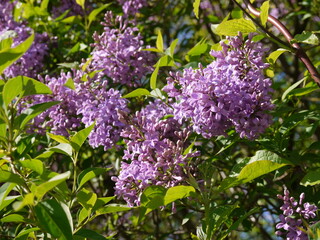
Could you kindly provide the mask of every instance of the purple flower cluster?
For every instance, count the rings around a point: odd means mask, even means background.
[[[259,44],[252,41],[252,35],[248,40],[244,41],[242,35],[236,37],[227,39],[229,43],[221,42],[222,51],[212,51],[211,53],[216,59],[205,68],[200,65],[198,69],[189,68],[184,70],[182,74],[177,73],[168,78],[168,85],[163,88],[170,97],[174,97],[177,101],[173,105],[175,118],[181,123],[185,119],[191,119],[193,126],[193,130],[207,138],[214,136],[226,134],[226,130],[233,126],[242,138],[254,139],[260,135],[271,123],[271,116],[265,112],[274,108],[271,102],[271,81],[263,75],[263,71],[268,65],[263,62],[263,57],[266,50]]]
[[[118,2],[122,7],[123,11],[126,16],[130,15],[134,15],[139,12],[139,10],[143,7],[149,6],[147,0],[118,0]]]
[[[120,92],[112,88],[108,90],[102,83],[96,86],[89,81],[77,85],[77,94],[81,99],[81,101],[77,101],[77,112],[81,117],[81,121],[87,127],[95,122],[95,126],[89,136],[89,144],[93,147],[104,146],[105,151],[106,150],[113,147],[120,138],[120,133],[125,125],[119,121],[117,114],[118,111],[129,112],[127,105],[128,101],[126,99],[122,98]]]
[[[191,157],[197,156],[198,152],[183,154],[190,131],[186,128],[182,129],[182,125],[171,117],[167,118],[165,117],[173,113],[171,109],[159,100],[148,105],[140,111],[136,112],[135,117],[130,117],[127,113],[119,112],[120,118],[127,125],[120,135],[125,138],[127,146],[123,159],[128,162],[123,161],[121,165],[121,171],[118,177],[111,178],[116,182],[115,187],[115,195],[122,198],[127,202],[129,206],[140,205],[140,195],[147,186],[154,185],[160,185],[166,187],[170,187],[182,184],[185,182],[187,172],[192,168],[189,163]]]
[[[128,21],[123,19],[123,17],[117,16],[114,22],[112,12],[107,12],[105,16],[104,31],[101,35],[95,33],[93,37],[95,41],[93,45],[94,49],[92,53],[91,71],[102,70],[104,75],[106,75],[109,80],[114,83],[118,83],[129,86],[141,86],[146,75],[152,71],[152,66],[154,62],[154,55],[150,52],[146,51],[142,51],[144,43],[136,27],[130,27]],[[114,27],[119,24],[118,28]]]
[[[277,231],[276,232],[277,235],[281,236],[286,234],[286,240],[308,240],[308,234],[302,230],[306,230],[303,224],[303,220],[307,221],[307,223],[311,219],[316,217],[317,207],[314,205],[307,202],[303,203],[304,197],[305,199],[305,195],[303,192],[300,196],[299,202],[295,201],[294,197],[290,197],[290,192],[286,188],[284,191],[284,196],[278,195],[277,197],[282,200],[284,204],[280,208],[284,213],[279,216],[281,222],[276,225],[276,229],[282,229],[287,232]]]
[[[73,69],[73,72],[63,73],[57,78],[46,76],[46,79],[40,79],[50,87],[53,93],[52,95],[37,95],[32,97],[33,104],[51,101],[61,101],[58,105],[52,107],[35,118],[32,129],[40,133],[45,133],[45,130],[49,130],[53,133],[65,136],[69,136],[71,131],[75,131],[79,129],[83,123],[87,127],[95,122],[95,126],[89,136],[89,144],[93,147],[103,146],[105,150],[113,147],[120,138],[120,133],[124,125],[119,120],[117,114],[118,110],[128,112],[126,99],[121,98],[121,93],[117,90],[112,89],[107,89],[105,83],[98,82],[98,78],[89,79],[88,81],[82,81],[83,77],[86,73],[81,70]],[[67,87],[66,84],[69,79],[74,82],[74,89]]]
[[[48,39],[47,33],[40,34],[36,33],[34,41],[32,45],[24,55],[13,64],[6,69],[5,69],[4,73],[6,77],[11,78],[17,76],[22,75],[35,78],[39,72],[43,67],[44,58],[47,54],[48,50],[48,47],[46,43]],[[25,22],[18,22],[14,21],[12,13],[14,5],[11,1],[7,0],[0,0],[1,9],[0,10],[0,35],[1,35],[8,31],[13,31],[15,36],[13,39],[12,47],[15,47],[26,40],[32,33],[32,29],[27,26]]]
[[[50,95],[37,95],[29,97],[25,100],[31,100],[31,104],[37,104],[52,101],[60,101],[60,104],[54,106],[39,115],[35,118],[33,123],[30,127],[29,131],[33,131],[41,134],[45,134],[46,130],[50,130],[53,134],[68,136],[70,131],[75,131],[81,125],[80,121],[77,117],[75,108],[77,99],[76,94],[73,90],[65,86],[64,85],[70,77],[72,79],[72,73],[61,73],[60,77],[52,77],[46,76],[43,80],[43,78],[39,76],[39,80],[48,85],[53,93]]]

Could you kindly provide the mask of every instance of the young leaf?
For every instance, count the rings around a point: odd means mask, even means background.
[[[306,78],[304,78],[300,80],[289,87],[283,94],[281,99],[282,99],[283,102],[291,91],[299,86],[302,82],[306,80]]]
[[[160,29],[158,32],[156,44],[157,49],[161,51],[162,53],[164,48],[163,43],[163,39]]]
[[[82,9],[85,9],[85,0],[76,0],[76,3],[82,7]]]
[[[47,150],[59,153],[72,157],[72,146],[70,144],[66,143],[61,143],[56,146],[50,148]]]
[[[40,227],[45,231],[51,234],[55,238],[66,240],[72,239],[72,227],[69,221],[67,214],[61,204],[54,199],[50,199],[43,202],[38,203],[34,208],[36,217],[37,217]]]
[[[262,26],[266,27],[267,20],[268,20],[269,4],[269,0],[264,2],[263,3],[261,7],[260,19],[261,19]]]
[[[122,97],[125,98],[130,98],[135,97],[146,96],[150,95],[150,93],[147,89],[141,88],[137,88],[139,89],[136,89],[133,91],[129,93]]]
[[[80,149],[83,144],[87,138],[94,127],[95,126],[95,122],[88,127],[84,129],[83,129],[75,134],[75,135],[71,137],[70,142],[71,145],[75,151],[79,152]]]
[[[34,34],[33,34],[23,42],[17,46],[18,47],[8,49],[4,49],[1,51],[0,52],[0,74],[2,74],[4,70],[12,64],[17,60],[29,49],[33,42],[34,38]]]
[[[88,17],[89,22],[88,24],[88,28],[89,28],[92,22],[93,21],[97,18],[96,17],[98,14],[112,4],[110,3],[106,4],[105,4],[98,8],[93,10],[94,11],[91,11]]]
[[[69,140],[67,140],[64,136],[60,135],[50,134],[52,133],[47,133],[48,136],[52,139],[60,143],[64,143],[68,144],[70,143]]]
[[[16,97],[19,95],[21,97],[32,95],[41,94],[51,94],[52,92],[50,88],[44,84],[34,79],[28,77],[22,76],[19,76],[12,78],[4,85],[3,92],[3,100],[6,106],[8,106],[11,101]]]
[[[27,222],[27,218],[26,220],[22,215],[16,214],[11,214],[9,215],[8,215],[0,219],[0,222],[4,223],[19,222]]]
[[[241,18],[239,19],[234,19],[222,22],[218,26],[215,30],[215,33],[219,35],[231,36],[235,36],[239,34],[237,33],[240,32],[244,35],[246,35],[252,32],[256,32],[256,28],[254,24],[251,20],[243,19],[245,18]]]
[[[193,10],[195,15],[198,20],[199,18],[199,9],[201,0],[194,0],[193,6]]]
[[[164,197],[164,205],[166,205],[179,199],[185,198],[190,196],[193,193],[195,193],[195,189],[191,186],[184,186],[180,185],[182,186],[177,186],[169,188],[166,193]]]
[[[57,175],[52,178],[48,181],[36,187],[33,191],[34,195],[39,199],[37,200],[41,200],[44,195],[52,189],[58,185],[63,182],[70,177],[70,171],[67,171],[67,172]]]
[[[157,87],[157,82],[156,84],[157,80],[157,77],[159,69],[159,66],[157,65],[154,71],[151,76],[150,83],[151,90],[152,89],[156,89]]]
[[[170,44],[169,48],[166,49],[166,54],[167,54],[172,58],[173,58],[174,52],[174,51],[179,40],[180,39],[176,39]]]
[[[69,78],[64,85],[65,86],[73,90],[75,90],[75,86],[74,82],[72,78]]]

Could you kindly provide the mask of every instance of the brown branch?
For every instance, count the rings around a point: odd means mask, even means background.
[[[290,44],[296,51],[296,54],[299,59],[303,62],[309,72],[310,72],[311,76],[316,83],[320,86],[320,75],[315,67],[305,52],[302,48],[298,43],[292,43],[293,37],[286,27],[277,19],[273,16],[269,15],[267,20],[279,30]],[[254,16],[259,17],[260,17],[260,11],[256,10],[251,4],[252,3],[245,1],[247,2],[246,4],[248,9]]]

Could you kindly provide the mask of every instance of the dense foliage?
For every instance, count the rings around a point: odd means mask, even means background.
[[[319,50],[320,0],[241,1],[189,0],[119,0],[115,1],[75,0],[0,0],[0,239],[28,240],[33,239],[85,240],[116,239],[188,239],[199,240],[224,239],[320,239],[318,208],[320,204],[320,76],[318,72],[320,61]]]

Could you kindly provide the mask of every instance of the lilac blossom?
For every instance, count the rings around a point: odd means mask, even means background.
[[[152,66],[154,62],[154,55],[150,52],[142,50],[144,43],[141,36],[138,32],[138,28],[129,26],[130,23],[118,15],[113,23],[113,16],[111,12],[107,12],[105,16],[104,31],[100,36],[97,32],[93,35],[95,42],[93,45],[94,49],[92,53],[91,71],[103,70],[103,74],[110,80],[110,83],[118,83],[129,86],[141,86],[146,75],[152,71]],[[118,28],[114,27],[119,24]]]
[[[317,207],[314,205],[307,202],[303,203],[304,197],[305,199],[305,194],[303,193],[300,195],[299,202],[294,199],[294,197],[290,197],[290,192],[286,189],[284,191],[284,195],[277,195],[278,198],[283,201],[283,205],[279,208],[284,212],[279,217],[281,222],[276,225],[276,229],[282,229],[286,232],[276,231],[277,236],[281,236],[286,235],[286,239],[289,240],[293,239],[296,240],[308,240],[308,236],[306,232],[306,228],[302,222],[305,221],[310,223],[310,219],[315,218],[316,216]]]
[[[139,12],[140,9],[144,7],[148,6],[148,4],[147,0],[118,0],[118,2],[122,7],[123,11],[126,16],[130,15],[134,15]]]
[[[5,69],[4,74],[7,78],[11,78],[17,76],[22,75],[35,78],[39,72],[44,66],[43,61],[48,51],[48,47],[46,43],[48,41],[48,37],[46,33],[41,34],[37,33],[35,35],[34,41],[30,47],[25,54],[9,67]],[[0,0],[1,9],[0,10],[0,35],[4,34],[9,31],[12,31],[14,34],[12,47],[14,48],[26,40],[33,33],[32,28],[28,27],[26,22],[16,22],[13,18],[12,12],[13,10],[14,4],[7,0]]]
[[[120,133],[125,125],[119,121],[117,114],[118,111],[129,112],[127,105],[128,101],[126,99],[122,98],[120,92],[112,88],[108,90],[101,84],[95,87],[90,81],[78,85],[78,96],[81,96],[81,101],[77,101],[77,112],[81,117],[81,121],[85,124],[86,128],[95,122],[95,126],[89,136],[89,144],[93,147],[104,146],[105,151],[106,150],[113,147],[120,138]]]
[[[44,134],[46,129],[55,134],[69,136],[70,132],[79,130],[83,124],[87,127],[95,122],[95,126],[89,136],[89,144],[95,148],[101,146],[106,150],[113,147],[120,138],[120,132],[125,125],[118,120],[117,111],[120,110],[124,112],[128,112],[127,105],[127,100],[122,98],[119,91],[111,88],[107,90],[106,82],[100,82],[98,77],[90,78],[83,82],[83,80],[87,73],[80,70],[73,69],[73,72],[61,73],[58,78],[48,76],[44,79],[40,79],[49,86],[53,93],[50,95],[40,95],[32,96],[33,104],[51,101],[59,101],[60,103],[52,107],[36,117],[32,126],[33,131]],[[66,85],[71,79],[74,84],[74,90],[66,86]]]
[[[245,42],[240,34],[236,37],[227,39],[229,43],[221,42],[222,51],[211,51],[211,55],[217,58],[205,68],[200,63],[198,69],[187,68],[181,73],[171,74],[172,76],[168,78],[168,84],[164,88],[170,97],[174,97],[177,102],[173,104],[174,112],[174,116],[180,123],[186,119],[190,119],[193,125],[193,130],[204,137],[209,138],[220,135],[226,135],[226,131],[231,127],[235,127],[241,138],[247,137],[249,139],[257,138],[271,124],[271,116],[265,112],[274,108],[271,102],[271,81],[263,75],[263,70],[269,65],[263,62],[263,57],[266,50],[259,44],[252,41],[252,34]]]
[[[168,187],[184,184],[186,179],[186,174],[191,168],[189,161],[191,157],[197,156],[198,152],[183,154],[190,131],[186,126],[183,130],[181,124],[171,117],[165,117],[173,113],[170,108],[159,100],[148,105],[140,111],[136,112],[135,116],[131,117],[119,111],[120,119],[127,125],[120,135],[124,138],[127,145],[123,159],[119,176],[111,178],[115,181],[115,195],[122,198],[127,202],[129,206],[140,205],[140,195],[147,186],[154,185],[158,185]]]

